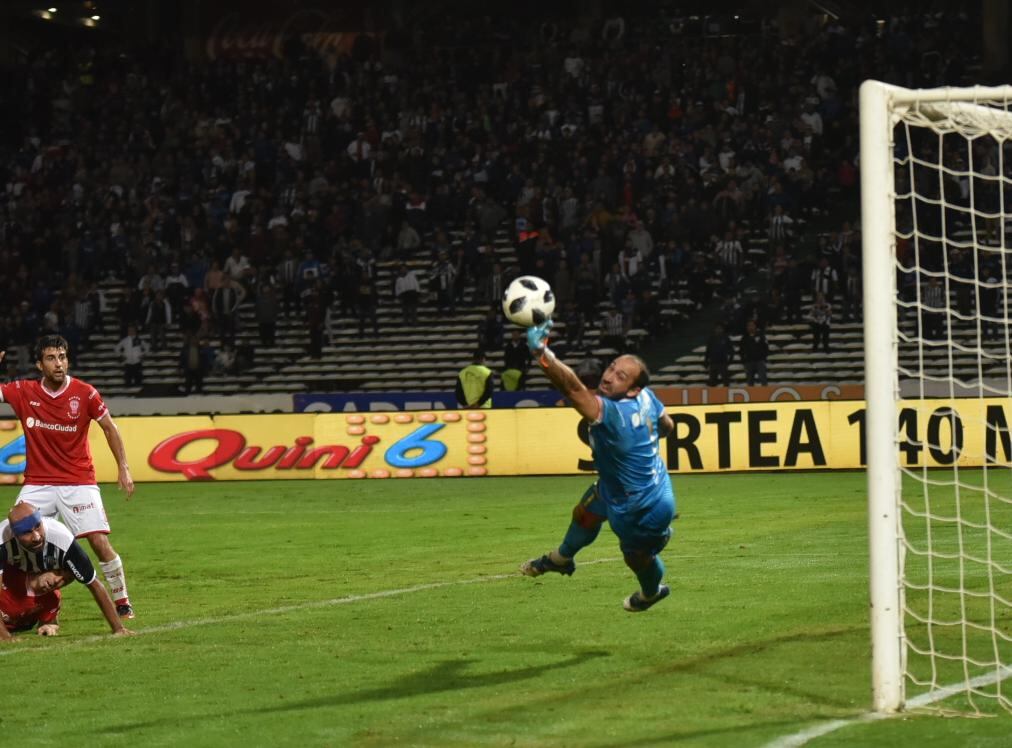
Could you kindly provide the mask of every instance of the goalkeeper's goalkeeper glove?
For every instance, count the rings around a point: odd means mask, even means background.
[[[550,319],[540,324],[527,328],[526,335],[529,349],[534,357],[539,357],[546,353],[548,349],[549,334],[553,323]]]

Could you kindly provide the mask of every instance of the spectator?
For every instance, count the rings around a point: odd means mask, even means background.
[[[622,312],[617,308],[613,307],[606,312],[604,320],[601,341],[603,345],[621,352],[625,350],[625,323]]]
[[[598,387],[603,371],[602,363],[598,357],[591,355],[582,359],[574,370],[581,382],[589,389],[595,389]]]
[[[180,324],[184,332],[191,332],[202,338],[211,334],[211,310],[210,301],[204,288],[196,288],[190,300],[186,324]]]
[[[403,325],[411,325],[417,323],[419,298],[422,289],[415,270],[409,269],[403,261],[398,267],[398,272],[394,282],[394,296],[401,308]]]
[[[801,315],[802,299],[805,287],[804,272],[797,260],[792,257],[788,261],[783,283],[782,312],[783,321],[790,323],[799,321]]]
[[[767,385],[767,362],[769,349],[765,334],[759,329],[755,320],[749,319],[746,323],[746,330],[740,341],[740,355],[746,375],[747,384],[751,386],[758,384],[763,386]]]
[[[638,325],[639,321],[640,310],[639,301],[634,290],[630,287],[626,292],[625,296],[622,300],[620,308],[623,319],[623,329],[624,333],[628,333],[630,329]]]
[[[733,230],[729,229],[724,233],[724,238],[716,242],[714,249],[715,255],[727,274],[731,286],[735,287],[743,269],[744,259],[744,250],[740,241],[736,238]]]
[[[189,282],[186,274],[181,271],[179,263],[174,260],[170,266],[170,271],[165,280],[165,294],[170,304],[173,318],[178,319],[181,314],[184,303],[189,292]]]
[[[816,351],[821,347],[824,353],[830,353],[829,336],[832,317],[832,308],[822,292],[816,294],[808,315],[812,331],[812,351]]]
[[[127,327],[126,335],[117,344],[114,350],[121,358],[123,362],[124,378],[124,384],[129,387],[143,385],[143,360],[148,351],[148,344],[139,336],[137,326],[132,324]]]
[[[696,253],[686,274],[690,299],[696,312],[712,301],[714,285],[711,281],[712,277],[711,269],[706,264],[705,257],[700,253]]]
[[[527,372],[531,363],[531,355],[523,332],[514,326],[511,333],[511,339],[505,344],[503,356],[503,364],[504,368],[501,377],[503,389],[507,391],[515,391],[524,389],[526,382]],[[569,324],[567,322],[567,332]]]
[[[378,301],[376,295],[375,283],[366,270],[360,270],[357,290],[357,307],[359,323],[359,335],[364,336],[367,323],[371,322],[374,335],[379,335],[378,313],[377,309]]]
[[[490,408],[493,388],[493,378],[491,370],[485,365],[486,357],[484,351],[477,350],[472,359],[472,363],[462,369],[458,376],[455,389],[456,399],[461,408]]]
[[[209,297],[213,297],[216,291],[226,285],[227,277],[223,271],[219,262],[214,260],[205,274],[203,286]]]
[[[563,319],[565,320],[565,338],[569,350],[582,348],[584,344],[586,329],[586,320],[580,307],[575,301],[571,300],[565,307]]]
[[[234,282],[247,287],[250,279],[254,272],[249,260],[241,251],[239,247],[234,247],[229,257],[226,259],[223,271],[226,276]]]
[[[69,316],[78,332],[80,342],[77,349],[79,353],[89,348],[89,340],[96,322],[96,315],[91,301],[83,290],[67,301],[71,304]]]
[[[212,374],[220,376],[231,376],[237,373],[236,351],[232,343],[226,341],[218,350],[215,354],[212,366]]]
[[[421,246],[421,239],[416,229],[405,221],[401,223],[401,227],[398,233],[396,246],[397,250],[397,257],[402,259],[405,258]]]
[[[204,378],[208,368],[209,352],[205,341],[194,334],[185,336],[179,357],[179,366],[184,379],[183,392],[187,396],[194,392],[202,395],[204,383]]]
[[[246,291],[239,282],[227,277],[222,280],[222,284],[214,290],[211,300],[211,308],[217,329],[222,342],[234,342],[236,337],[239,317],[238,310],[246,295]]]
[[[306,249],[304,253],[302,261],[298,264],[296,286],[299,292],[300,296],[308,289],[313,287],[321,275],[322,266],[315,254],[311,249]],[[357,271],[354,276],[357,277]]]
[[[644,288],[640,294],[636,309],[637,318],[636,325],[645,330],[653,337],[659,336],[668,328],[659,302],[651,288]]]
[[[255,313],[258,325],[260,343],[265,346],[273,346],[275,342],[277,323],[280,307],[276,288],[273,284],[269,283],[260,287],[255,302]]]
[[[608,298],[613,305],[617,306],[621,304],[627,293],[631,289],[631,285],[629,277],[623,269],[623,265],[619,262],[614,262],[604,279],[604,285],[607,291]]]
[[[794,236],[794,228],[795,220],[785,213],[783,205],[776,204],[769,219],[768,239],[772,244],[783,243]]]
[[[435,301],[438,312],[455,313],[455,284],[457,271],[450,262],[448,252],[444,250],[439,252],[438,257],[431,270],[430,283],[435,295]]]
[[[298,312],[301,307],[301,302],[299,290],[299,278],[298,274],[299,264],[291,249],[286,249],[282,261],[278,264],[277,276],[281,285],[281,312],[287,315]]]
[[[150,290],[152,293],[160,290],[164,290],[165,284],[165,280],[158,272],[154,264],[149,264],[147,271],[140,279],[137,284],[137,289],[141,291]]]
[[[501,303],[510,282],[510,276],[504,267],[501,262],[496,261],[492,264],[490,272],[485,282],[484,295],[483,293],[482,300],[489,304],[494,304]]]
[[[323,340],[327,307],[318,283],[307,288],[302,295],[302,307],[304,312],[305,326],[308,333],[308,355],[312,358],[322,358]],[[364,319],[359,323],[364,326]]]
[[[724,325],[718,321],[715,325],[707,342],[704,359],[704,364],[708,373],[708,386],[714,387],[720,385],[726,387],[730,386],[730,364],[734,354],[734,345],[731,339],[727,334]]]
[[[654,251],[654,239],[642,220],[638,220],[627,236],[627,247],[631,246],[636,254],[640,256],[641,262],[648,260]],[[630,275],[635,275],[635,273],[630,273]]]
[[[581,313],[587,321],[596,317],[596,311],[599,300],[599,286],[596,272],[589,255],[582,255],[573,281],[574,289],[574,295],[578,302]]]
[[[861,312],[862,302],[863,285],[860,263],[854,259],[846,262],[842,287],[843,293],[844,319],[848,321],[859,317]]]
[[[940,340],[946,336],[946,321],[948,305],[948,300],[941,279],[937,277],[931,277],[923,291],[923,333],[926,340]]]
[[[478,343],[481,350],[488,351],[493,351],[501,349],[503,345],[504,332],[502,319],[497,307],[493,307],[486,311],[486,317],[478,325]]]
[[[979,275],[981,279],[979,295],[980,312],[982,320],[982,337],[986,340],[990,340],[1001,334],[1001,321],[999,315],[999,301],[1003,298],[1002,291],[1004,284],[1001,278],[1001,268],[996,266],[995,262],[987,262],[979,268]]]
[[[627,237],[625,246],[619,260],[620,269],[619,275],[626,288],[621,292],[624,297],[627,288],[637,289],[643,285],[643,272],[645,264],[645,258],[633,244],[631,238]]]
[[[158,352],[166,345],[166,329],[172,325],[174,320],[172,307],[164,291],[158,290],[148,305],[145,314],[145,327],[150,337],[152,351]]]
[[[818,267],[812,271],[811,280],[811,292],[813,297],[818,294],[822,294],[828,302],[832,303],[839,280],[837,272],[830,264],[828,257],[822,256],[819,260]]]

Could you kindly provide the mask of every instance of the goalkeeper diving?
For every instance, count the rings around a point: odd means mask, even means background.
[[[660,440],[673,430],[673,422],[649,387],[650,375],[646,363],[638,356],[626,354],[615,358],[602,375],[596,394],[587,388],[568,365],[557,359],[548,346],[552,321],[527,328],[528,347],[548,378],[589,423],[589,441],[599,476],[573,509],[572,519],[559,548],[521,564],[521,572],[529,577],[554,572],[569,576],[575,571],[575,554],[595,541],[606,519],[619,541],[625,563],[636,575],[640,588],[623,600],[625,611],[643,612],[670,594],[669,588],[662,583],[665,567],[659,555],[673,535],[670,524],[675,517],[675,499],[672,483],[660,455]]]

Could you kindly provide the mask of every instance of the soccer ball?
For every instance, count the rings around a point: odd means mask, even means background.
[[[537,276],[520,276],[512,281],[504,293],[502,305],[506,317],[515,324],[525,327],[529,327],[541,324],[550,319],[555,307],[555,299],[553,291],[547,282]]]

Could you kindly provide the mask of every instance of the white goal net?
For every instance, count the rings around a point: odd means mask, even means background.
[[[866,442],[868,470],[874,701],[882,711],[936,704],[962,712],[987,712],[1012,707],[1012,587],[1012,301],[1008,296],[1012,254],[1005,215],[1012,207],[1012,87],[911,90],[866,81],[861,90],[861,147],[866,376]]]

